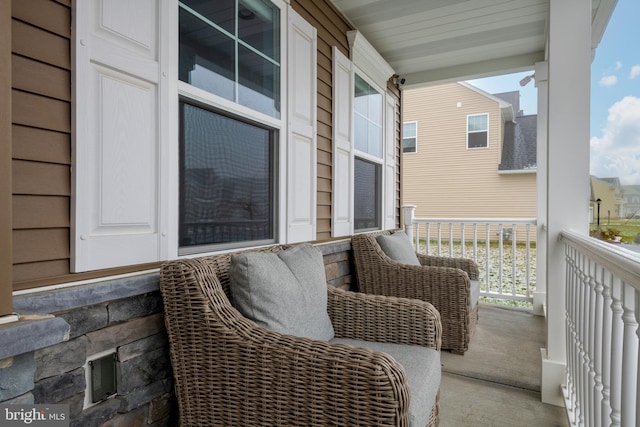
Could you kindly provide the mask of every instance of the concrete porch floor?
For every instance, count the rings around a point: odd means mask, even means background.
[[[542,403],[540,397],[541,358],[540,349],[545,343],[544,318],[532,315],[530,311],[480,303],[479,312],[479,322],[468,351],[462,356],[442,351],[443,374],[440,403],[440,427],[475,426],[502,426],[506,427],[525,426],[539,427],[550,426],[568,426],[565,409]]]

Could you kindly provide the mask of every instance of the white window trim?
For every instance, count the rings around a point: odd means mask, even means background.
[[[415,125],[415,150],[412,152],[405,152],[404,149],[404,140],[405,136],[404,134],[404,130],[403,128],[402,138],[402,154],[405,155],[414,155],[418,153],[418,122],[416,121],[408,121],[402,123],[403,127],[404,127],[405,124],[409,124],[414,123]]]
[[[179,142],[180,135],[179,100],[181,96],[201,104],[240,117],[244,117],[275,129],[278,133],[276,144],[278,158],[276,164],[278,181],[276,184],[277,200],[275,240],[279,242],[286,242],[287,179],[286,114],[288,106],[287,77],[288,57],[287,53],[288,33],[288,2],[280,0],[271,0],[280,10],[280,50],[281,54],[280,69],[280,103],[281,119],[273,117],[188,84],[179,80],[178,74],[179,30],[179,10],[177,0],[170,0],[169,12],[171,25],[169,35],[162,35],[170,40],[162,46],[161,56],[171,58],[167,66],[169,70],[168,75],[169,84],[175,87],[169,91],[172,96],[169,104],[173,110],[171,116],[167,118],[170,129],[169,133],[173,138],[166,138],[167,150],[170,153],[167,166],[169,171],[167,205],[163,207],[168,213],[167,238],[162,240],[165,245],[163,249],[169,259],[184,257],[204,256],[225,251],[214,250],[189,254],[179,254],[179,205],[180,201],[179,158]]]
[[[490,139],[490,117],[489,113],[478,113],[476,114],[471,114],[467,115],[466,124],[466,146],[467,150],[479,150],[488,149],[490,145],[489,143]],[[484,115],[487,117],[487,143],[485,147],[469,147],[469,133],[477,133],[481,131],[469,132],[469,117],[481,116]]]

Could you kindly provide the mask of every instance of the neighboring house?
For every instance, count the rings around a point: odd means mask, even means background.
[[[624,205],[624,218],[640,218],[640,185],[623,185],[622,190],[624,195],[623,199]]]
[[[599,210],[600,208],[600,225],[606,225],[608,220],[623,218],[625,215],[624,194],[623,187],[617,177],[605,178],[599,178],[592,175],[590,178],[591,194],[590,207],[592,223],[597,223],[598,217],[598,205],[597,200],[600,199]]]
[[[417,205],[416,217],[463,218],[472,215],[477,218],[536,218],[536,155],[537,115],[523,115],[519,108],[519,91],[492,95],[465,83],[444,84],[405,91],[403,101],[404,114],[403,135],[403,197],[405,204]]]

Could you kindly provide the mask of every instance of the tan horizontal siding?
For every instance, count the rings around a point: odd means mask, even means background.
[[[70,226],[70,215],[69,198],[61,196],[51,196],[47,197],[22,195],[14,195],[12,199],[13,219],[13,225],[14,229],[56,228]]]
[[[59,281],[52,277],[71,277],[69,267],[70,247],[71,141],[71,85],[70,64],[71,11],[64,1],[40,0],[12,0],[12,54],[11,59],[12,81],[12,205],[12,220],[13,289],[21,289],[35,286],[34,281],[43,285]]]
[[[440,86],[404,91],[404,122],[418,121],[417,153],[403,155],[403,203],[417,205],[416,214],[421,217],[508,217],[536,218],[536,174],[498,174],[498,166],[500,162],[503,126],[499,104],[491,99],[459,84],[450,84]],[[489,113],[489,135],[488,148],[467,149],[467,115]]]
[[[332,142],[332,46],[338,46],[343,53],[348,54],[348,44],[345,33],[352,28],[331,5],[329,1],[296,0],[291,2],[293,9],[312,25],[317,31],[317,77],[318,127],[317,131],[318,151],[317,216],[316,239],[327,239],[331,237],[331,222]]]
[[[12,40],[14,53],[52,65],[69,70],[71,65],[70,46],[69,39],[14,19],[12,22]]]
[[[14,264],[18,264],[52,260],[69,259],[69,228],[51,228],[49,229],[32,229],[14,230],[13,234],[14,244],[13,250]]]
[[[19,125],[12,126],[13,146],[13,158],[17,159],[38,161],[52,163],[71,164],[71,147],[70,134],[42,129],[33,128]]]
[[[66,87],[70,81],[70,71],[56,67],[31,59],[15,55],[12,58],[12,83],[14,88],[26,92],[37,94],[64,101],[71,102],[71,97],[70,91]]]

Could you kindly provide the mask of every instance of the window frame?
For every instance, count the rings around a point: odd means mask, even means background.
[[[170,71],[170,110],[169,117],[171,129],[170,134],[175,136],[175,142],[170,144],[168,151],[170,175],[168,185],[170,189],[166,208],[169,213],[168,220],[167,250],[169,257],[200,256],[238,248],[248,248],[263,244],[270,244],[285,241],[287,200],[286,194],[287,170],[286,157],[288,96],[287,83],[287,72],[289,61],[287,49],[288,35],[288,4],[281,0],[270,0],[280,11],[280,117],[272,116],[199,88],[180,80],[178,71],[179,61],[178,55],[179,47],[178,37],[170,38],[171,61],[168,65]],[[180,123],[179,102],[186,102],[231,117],[242,118],[242,120],[274,131],[274,187],[273,218],[274,239],[268,241],[247,241],[224,244],[215,244],[192,247],[181,247],[179,239],[180,225],[180,216],[181,184],[179,158],[180,141]],[[172,11],[172,22],[176,27],[169,33],[179,35],[179,6],[176,1],[176,6]]]
[[[378,199],[376,205],[377,212],[376,216],[378,224],[374,228],[356,229],[355,190],[355,180],[351,183],[352,191],[354,191],[353,206],[353,229],[354,233],[359,233],[371,231],[380,230],[384,228],[384,220],[385,180],[384,169],[385,165],[386,139],[386,119],[385,115],[386,93],[375,81],[354,64],[352,72],[354,84],[352,91],[353,106],[352,107],[352,116],[354,119],[353,132],[354,138],[353,153],[354,165],[356,159],[375,164],[377,169],[376,172],[379,180],[377,184]],[[356,128],[355,123],[355,76],[357,75],[381,95],[382,101],[380,106],[381,110],[381,138],[382,142],[381,153],[381,158],[360,150],[356,148],[355,137]]]
[[[466,146],[467,150],[472,150],[489,149],[489,139],[490,117],[489,113],[479,113],[477,114],[471,114],[467,115],[466,126]],[[470,118],[479,116],[486,116],[486,130],[479,130],[469,131],[469,124]],[[486,145],[482,146],[470,147],[469,144],[469,139],[470,134],[475,133],[480,133],[482,132],[486,132]]]
[[[405,154],[416,154],[418,151],[418,122],[416,121],[408,121],[402,123],[403,128],[402,129],[402,153]],[[404,126],[408,124],[413,124],[414,126],[414,136],[410,137],[415,140],[414,146],[413,147],[414,151],[405,151],[405,148],[404,141],[406,137],[404,129]]]

